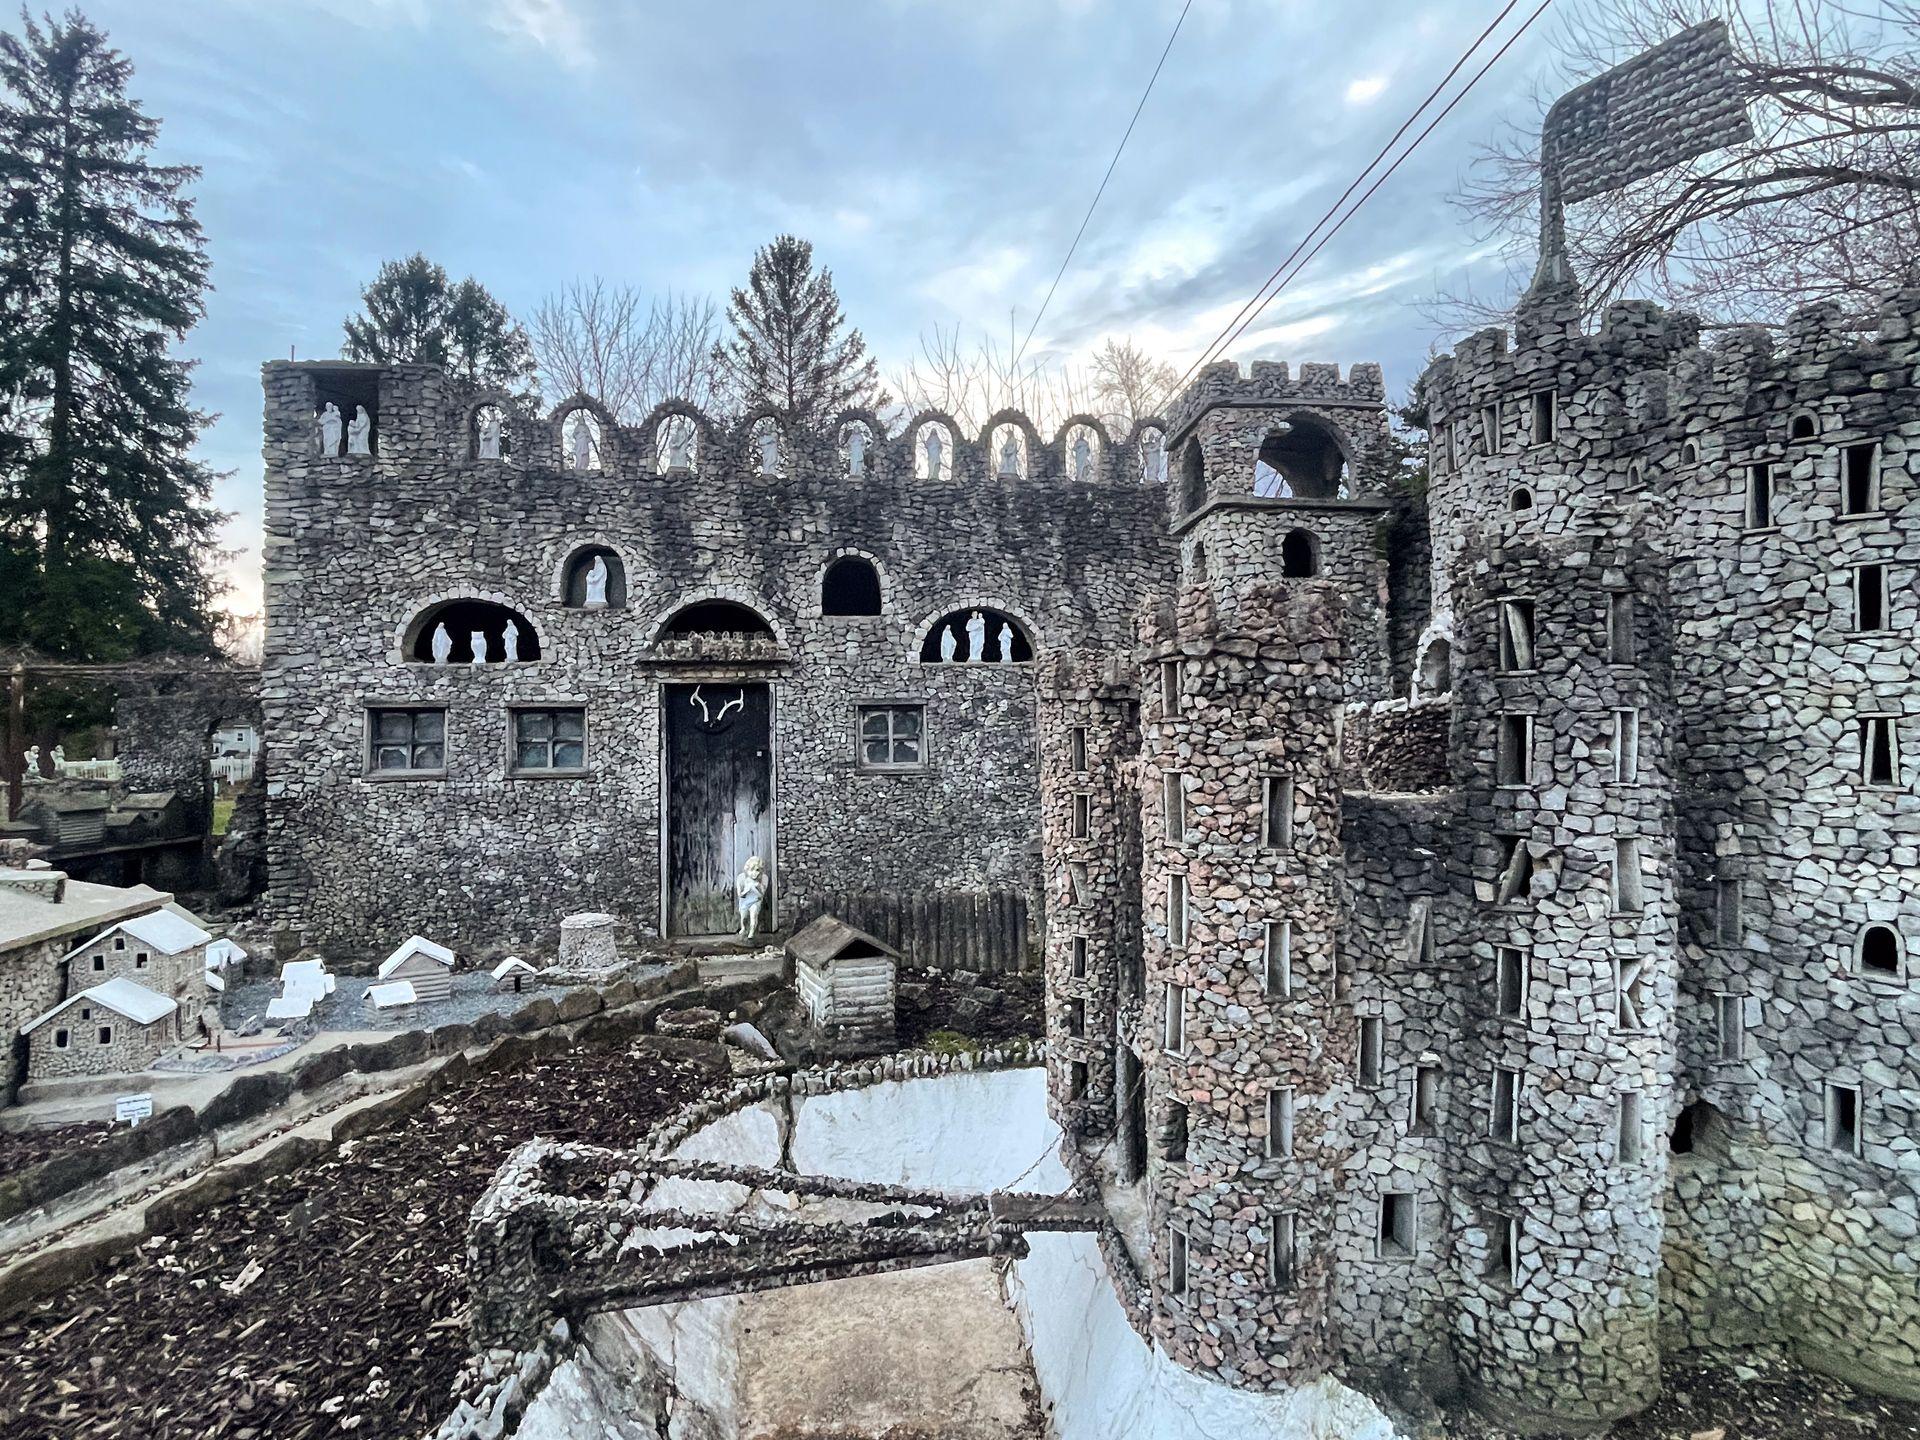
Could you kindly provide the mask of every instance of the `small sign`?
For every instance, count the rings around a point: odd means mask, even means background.
[[[116,1098],[116,1121],[124,1121],[136,1127],[142,1119],[150,1118],[153,1113],[153,1099],[151,1093],[135,1094]]]

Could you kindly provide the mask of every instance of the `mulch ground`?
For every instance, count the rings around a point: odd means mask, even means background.
[[[944,1031],[983,1045],[1020,1038],[1039,1039],[1044,1035],[1045,1000],[1044,983],[1039,972],[997,973],[976,976],[972,972],[901,968],[898,975],[902,1000],[897,1013],[897,1040],[901,1048],[924,1046],[932,1035]]]
[[[564,1052],[451,1088],[416,1113],[199,1216],[179,1233],[158,1237],[32,1312],[0,1323],[0,1435],[6,1439],[294,1440],[350,1434],[377,1440],[406,1440],[430,1430],[452,1408],[451,1384],[468,1351],[464,1238],[468,1212],[512,1148],[536,1135],[632,1145],[660,1115],[727,1076],[717,1045]]]
[[[22,1131],[0,1131],[0,1176],[16,1174],[53,1156],[90,1148],[106,1140],[116,1130],[112,1124],[102,1122],[44,1127]]]

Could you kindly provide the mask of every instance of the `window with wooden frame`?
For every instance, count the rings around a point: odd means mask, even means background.
[[[1293,992],[1293,980],[1290,920],[1269,920],[1264,923],[1263,960],[1263,991],[1270,998],[1290,998]]]
[[[514,708],[509,714],[512,741],[510,773],[516,775],[582,771],[586,768],[587,746],[586,710],[583,706]]]
[[[1744,527],[1749,531],[1769,530],[1775,527],[1772,470],[1769,464],[1762,462],[1749,465],[1746,470],[1744,513]]]
[[[1861,755],[1860,779],[1863,785],[1871,787],[1893,787],[1899,785],[1900,763],[1896,716],[1888,714],[1861,716],[1856,727]]]
[[[1875,633],[1889,629],[1889,593],[1886,565],[1876,562],[1859,563],[1851,567],[1852,610],[1851,619],[1853,633]]]
[[[875,772],[920,770],[926,767],[925,705],[916,703],[876,703],[857,706],[859,765],[862,770]]]
[[[1266,849],[1281,849],[1291,847],[1293,839],[1294,784],[1290,777],[1269,774],[1261,777],[1261,844]]]
[[[1841,452],[1842,516],[1857,516],[1878,512],[1882,507],[1880,476],[1880,446],[1876,441],[1846,445]]]
[[[1499,669],[1504,672],[1526,672],[1535,669],[1535,602],[1526,599],[1508,598],[1500,601],[1498,607],[1498,636],[1497,655]]]
[[[1071,802],[1070,839],[1086,839],[1090,837],[1091,795],[1083,792],[1072,794]]]
[[[446,773],[446,711],[444,707],[382,707],[369,707],[366,712],[367,772],[380,775],[438,775]]]

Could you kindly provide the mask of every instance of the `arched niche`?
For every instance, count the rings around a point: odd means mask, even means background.
[[[1192,583],[1205,583],[1209,577],[1209,559],[1206,543],[1197,541],[1192,548],[1189,567],[1189,578]]]
[[[475,461],[507,461],[512,459],[512,441],[507,414],[503,407],[494,403],[484,403],[474,408],[468,425],[468,457]]]
[[[845,475],[850,479],[863,479],[871,466],[874,431],[864,420],[853,419],[845,422],[839,427],[838,440]]]
[[[1068,480],[1078,483],[1091,483],[1098,479],[1100,470],[1102,439],[1100,432],[1089,422],[1077,422],[1068,426],[1062,439],[1063,467]]]
[[[1507,508],[1510,513],[1521,513],[1531,511],[1535,503],[1533,491],[1527,485],[1516,485],[1508,493]]]
[[[414,663],[461,665],[534,661],[542,658],[538,634],[530,620],[518,611],[498,602],[477,598],[454,598],[435,603],[420,613],[409,625],[402,652]],[[475,653],[476,636],[481,653]]]
[[[1165,433],[1158,427],[1147,427],[1140,432],[1138,443],[1140,462],[1140,479],[1143,484],[1163,483],[1167,477],[1167,463]]]
[[[1451,646],[1447,638],[1440,636],[1430,641],[1416,667],[1416,694],[1419,699],[1451,693]]]
[[[1180,507],[1183,514],[1199,510],[1206,501],[1207,483],[1204,455],[1199,440],[1195,438],[1188,440],[1180,455]]]
[[[941,420],[927,420],[915,427],[913,433],[914,450],[913,454],[914,474],[920,479],[951,480],[953,473],[954,449],[954,432]]]
[[[1856,940],[1855,969],[1859,974],[1883,978],[1898,978],[1903,974],[1904,950],[1901,936],[1893,926],[1881,922],[1864,926]]]
[[[755,474],[765,477],[777,477],[785,474],[781,425],[772,415],[764,415],[755,420],[750,429],[747,460]]]
[[[883,613],[883,591],[879,571],[873,561],[864,556],[848,554],[840,556],[831,561],[821,575],[821,614],[827,616],[876,616]]]
[[[661,417],[654,429],[655,467],[658,474],[696,471],[699,463],[699,427],[692,416],[682,413],[671,413]]]
[[[1682,444],[1680,454],[1680,462],[1684,465],[1691,466],[1698,463],[1700,456],[1699,446],[1696,441],[1689,439]]]
[[[697,601],[680,608],[667,619],[660,632],[661,637],[719,634],[735,634],[773,637],[774,631],[766,618],[749,606],[723,597]]]
[[[584,405],[577,405],[561,414],[558,428],[561,444],[563,470],[584,473],[604,470],[606,453],[604,428],[599,416]]]
[[[927,628],[920,650],[920,660],[925,663],[1024,663],[1033,660],[1033,645],[1021,621],[1003,612],[982,605],[948,612]]]
[[[990,450],[994,472],[998,479],[1024,479],[1030,472],[1030,456],[1026,432],[1019,426],[1009,422],[995,426],[991,433]]]
[[[1789,423],[1789,440],[1797,442],[1811,441],[1817,437],[1817,422],[1815,416],[1808,412],[1798,412],[1791,417]]]
[[[577,548],[565,562],[561,584],[562,605],[571,609],[623,609],[627,607],[628,586],[623,559],[610,545],[588,544]],[[596,561],[600,569],[596,575]]]
[[[1348,497],[1347,458],[1342,439],[1332,428],[1311,415],[1294,415],[1274,426],[1263,439],[1255,463],[1253,494],[1267,498],[1332,499]]]
[[[1320,546],[1317,538],[1310,530],[1295,528],[1283,537],[1281,547],[1281,573],[1284,578],[1311,578],[1319,574],[1320,566]]]

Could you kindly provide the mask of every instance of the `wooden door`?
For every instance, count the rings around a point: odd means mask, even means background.
[[[768,882],[760,929],[773,929],[775,896],[771,760],[770,691],[768,685],[738,682],[665,685],[667,930],[671,936],[709,936],[730,933],[739,927],[733,884],[748,858],[758,854],[766,868]]]

